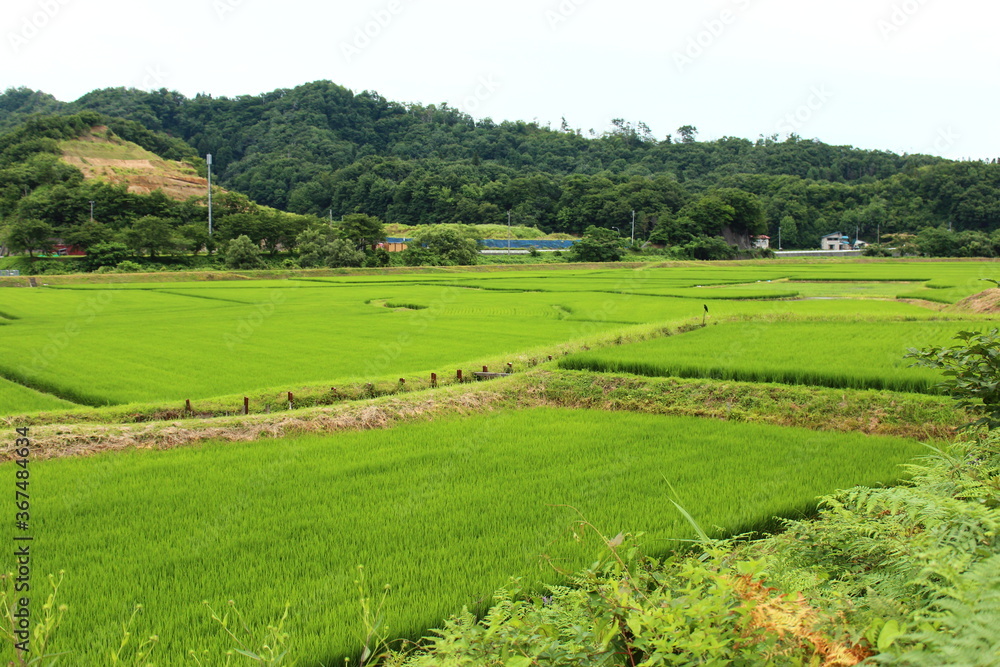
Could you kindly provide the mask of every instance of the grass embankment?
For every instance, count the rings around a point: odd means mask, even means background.
[[[8,424],[31,425],[37,459],[137,448],[167,449],[214,440],[238,442],[311,433],[380,429],[435,419],[537,407],[561,407],[672,416],[693,416],[722,421],[799,427],[807,429],[937,440],[948,439],[969,417],[943,397],[875,391],[837,390],[814,387],[667,378],[654,378],[541,369],[498,380],[443,387],[434,390],[406,391],[373,399],[339,402],[333,405],[292,410],[273,396],[273,411],[248,415],[207,417],[185,414],[180,409],[171,414],[153,413],[142,424],[113,408],[96,411],[90,417],[101,421],[69,423],[73,413],[53,413],[26,419],[7,418]],[[7,443],[0,451],[10,457],[14,445]]]
[[[357,652],[361,630],[354,578],[359,564],[374,587],[393,586],[386,611],[393,633],[414,636],[464,605],[478,606],[512,574],[554,583],[562,577],[545,562],[571,572],[590,561],[596,544],[574,540],[570,530],[579,512],[608,534],[643,525],[653,550],[666,552],[693,533],[681,515],[663,510],[668,480],[691,512],[722,535],[773,525],[773,516],[798,517],[813,511],[816,496],[848,485],[890,483],[899,477],[899,465],[921,451],[909,440],[708,420],[586,410],[538,409],[439,419],[386,430],[230,444],[42,461],[32,463],[33,530],[46,540],[32,560],[36,572],[67,571],[60,597],[70,607],[52,650],[72,650],[69,662],[82,667],[106,664],[108,650],[121,640],[120,624],[137,601],[145,605],[136,635],[158,634],[157,662],[181,665],[188,650],[204,648],[219,657],[233,644],[199,603],[207,598],[217,609],[233,598],[249,619],[274,619],[289,600],[294,655],[310,666]],[[5,463],[0,473],[13,475],[13,463]]]

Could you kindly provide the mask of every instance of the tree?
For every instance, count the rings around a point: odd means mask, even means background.
[[[353,243],[358,250],[373,250],[376,245],[385,239],[384,223],[379,218],[365,214],[357,213],[346,215],[340,225],[340,230],[343,237]]]
[[[681,209],[680,216],[689,219],[695,224],[691,232],[694,236],[714,236],[720,234],[722,230],[732,225],[736,217],[736,210],[720,197],[713,193],[702,197]]]
[[[333,268],[362,266],[366,261],[366,254],[357,248],[352,241],[338,237],[337,232],[331,225],[324,224],[304,230],[296,238],[296,242],[299,252],[299,265],[304,268],[322,266]]]
[[[738,237],[748,237],[764,233],[767,229],[763,206],[759,198],[753,194],[737,188],[725,188],[714,191],[713,195],[733,209],[733,216],[728,226]]]
[[[790,216],[784,216],[779,223],[779,235],[780,245],[788,245],[791,247],[797,247],[798,239],[798,228],[794,218]]]
[[[241,235],[227,244],[224,255],[225,259],[225,266],[230,269],[236,269],[245,270],[263,268],[265,264],[260,256],[261,252],[259,246],[255,244],[248,236]]]
[[[325,225],[309,228],[300,233],[296,239],[296,244],[299,254],[299,265],[304,268],[314,267],[323,265],[323,248],[333,237],[333,229]]]
[[[956,334],[955,338],[963,342],[948,348],[933,346],[920,350],[911,347],[905,357],[915,359],[914,365],[942,370],[945,377],[938,385],[956,400],[959,408],[966,409],[982,416],[976,421],[966,424],[964,429],[982,425],[992,429],[1000,425],[1000,330],[993,328],[987,333],[963,331]]]
[[[158,253],[168,253],[176,249],[177,241],[171,221],[155,216],[145,216],[137,221],[129,228],[122,232],[122,239],[127,246],[138,254],[145,252],[151,257],[156,257]]]
[[[677,133],[680,137],[682,143],[686,144],[695,143],[697,138],[698,130],[697,128],[691,125],[684,125],[677,129]]]
[[[434,225],[419,230],[404,252],[404,262],[409,265],[472,265],[477,263],[479,255],[479,241],[461,229],[453,226]]]
[[[357,249],[352,242],[346,239],[333,239],[324,246],[322,250],[324,265],[331,268],[352,267],[358,267],[362,266],[365,260],[365,253]]]
[[[929,257],[953,257],[959,254],[959,241],[955,233],[942,227],[928,227],[921,230],[913,241],[921,254]]]
[[[723,260],[736,258],[737,248],[729,244],[722,237],[700,237],[683,246],[683,249],[687,255],[696,260]]]
[[[11,251],[16,253],[27,252],[30,258],[35,251],[44,254],[52,251],[54,245],[52,241],[53,231],[52,226],[43,221],[35,219],[25,219],[9,223],[4,234],[4,243]]]
[[[95,271],[102,267],[116,267],[131,256],[128,248],[125,244],[118,242],[103,242],[92,245],[88,248],[86,257],[84,259],[84,265],[88,271]]]
[[[111,242],[114,237],[114,232],[100,222],[88,220],[84,223],[71,228],[63,233],[62,237],[65,243],[88,251],[94,245]]]
[[[622,239],[617,232],[594,226],[590,226],[586,230],[582,239],[574,244],[570,252],[571,261],[590,262],[602,262],[619,261],[624,255],[624,250],[622,246]]]
[[[202,222],[183,225],[177,231],[181,240],[181,245],[192,254],[196,255],[204,249],[207,254],[211,254],[216,248],[215,237],[208,233],[207,225]]]

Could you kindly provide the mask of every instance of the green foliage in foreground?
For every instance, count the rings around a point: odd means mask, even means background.
[[[538,409],[365,432],[48,461],[34,462],[32,476],[34,529],[46,539],[33,565],[37,572],[68,572],[59,597],[69,608],[52,650],[72,650],[71,665],[103,667],[107,648],[120,642],[120,628],[138,601],[145,607],[133,634],[159,637],[155,661],[173,665],[190,649],[219,655],[232,645],[199,603],[207,599],[216,609],[232,598],[248,619],[276,619],[287,600],[293,613],[286,626],[300,663],[311,665],[360,651],[364,640],[353,580],[360,563],[373,587],[392,586],[384,611],[393,635],[414,636],[465,605],[475,609],[511,575],[524,577],[526,584],[561,581],[553,567],[572,572],[586,565],[596,545],[569,530],[581,513],[606,534],[643,525],[652,550],[663,554],[694,533],[667,501],[667,477],[688,509],[721,536],[771,526],[775,515],[794,517],[810,512],[818,495],[851,485],[890,482],[899,477],[898,465],[920,452],[913,441],[704,420],[578,410]],[[12,464],[2,465],[0,475],[13,474]]]
[[[1000,330],[993,328],[987,333],[967,331],[961,331],[954,337],[962,342],[950,347],[934,346],[920,351],[911,348],[907,356],[916,359],[917,365],[942,370],[945,377],[939,386],[958,401],[958,406],[983,416],[969,426],[986,426],[991,429],[1000,426]]]
[[[381,653],[381,664],[412,667],[605,665],[649,667],[684,664],[794,665],[851,665],[871,655],[873,663],[914,667],[953,665],[986,667],[1000,663],[1000,479],[1000,435],[995,434],[939,451],[912,468],[913,480],[895,488],[858,487],[823,498],[818,519],[787,521],[785,533],[751,543],[702,541],[704,550],[663,560],[638,557],[619,537],[608,541],[610,552],[602,561],[576,575],[572,587],[551,587],[546,595],[529,595],[514,587],[500,592],[480,622],[468,613],[452,618],[420,654]]]
[[[945,341],[957,331],[976,327],[976,323],[946,320],[918,322],[781,322],[767,321],[727,324],[700,329],[680,335],[624,346],[577,354],[559,361],[562,368],[603,372],[623,372],[641,375],[693,377],[826,386],[837,388],[874,389],[928,393],[936,392],[937,373],[927,369],[911,367],[904,357],[908,344],[926,345]]]

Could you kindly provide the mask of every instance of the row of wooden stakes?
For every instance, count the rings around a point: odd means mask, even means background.
[[[513,364],[508,361],[506,373],[491,373],[485,364],[482,368],[482,372],[474,372],[475,379],[487,379],[497,377],[504,377],[513,373]],[[243,400],[242,414],[250,415],[250,398],[245,396]],[[294,392],[287,392],[288,410],[294,409],[295,401]],[[433,389],[438,387],[438,377],[436,373],[430,373],[430,385]],[[456,372],[456,378],[459,383],[467,382],[468,378],[463,374],[463,370],[459,369]],[[185,399],[185,412],[194,413],[190,399]],[[374,394],[374,383],[368,383],[366,387],[370,393]],[[398,382],[400,387],[405,387],[406,383],[405,378],[399,378]],[[338,389],[332,386],[331,391],[336,394]],[[537,360],[532,359],[532,365],[537,365]],[[552,361],[553,357],[549,355],[547,360]]]

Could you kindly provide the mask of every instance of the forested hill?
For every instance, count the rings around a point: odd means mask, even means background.
[[[479,121],[451,107],[401,104],[367,91],[357,94],[329,82],[315,82],[292,89],[236,98],[188,97],[165,90],[149,92],[118,88],[94,91],[68,104],[36,91],[13,88],[0,96],[0,131],[13,129],[34,113],[70,115],[87,110],[134,121],[148,129],[182,139],[200,155],[212,152],[219,183],[264,204],[293,212],[314,214],[364,212],[403,224],[450,222],[484,223],[505,221],[510,209],[517,223],[537,225],[548,231],[581,232],[588,224],[622,228],[637,210],[639,231],[649,232],[657,221],[667,224],[687,203],[716,188],[739,188],[760,197],[772,237],[780,224],[786,246],[814,247],[822,233],[860,228],[866,236],[950,224],[957,229],[991,231],[1000,226],[1000,167],[981,163],[955,163],[937,157],[862,150],[793,137],[699,141],[693,127],[680,128],[677,137],[654,138],[642,122],[617,121],[607,132],[574,131],[567,122],[558,131],[532,123]],[[665,230],[661,237],[683,239],[684,229]]]

